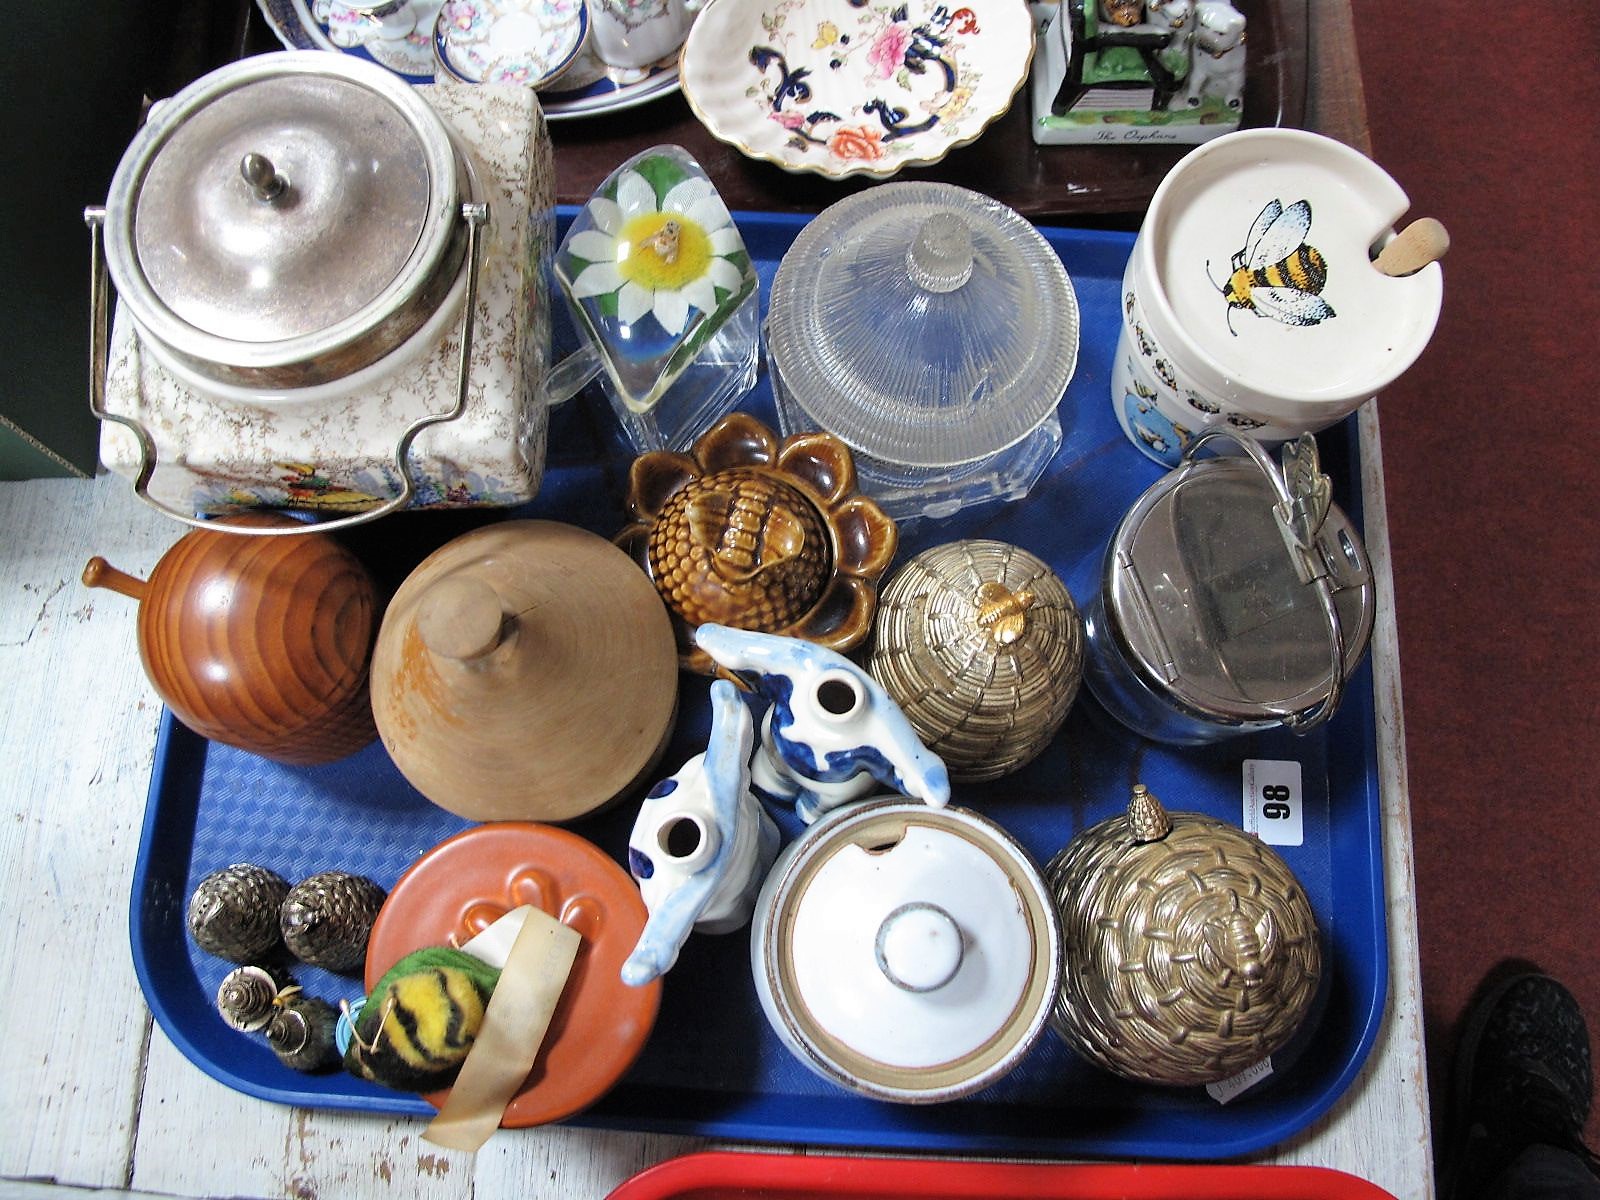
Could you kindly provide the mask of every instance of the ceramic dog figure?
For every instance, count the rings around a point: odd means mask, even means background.
[[[874,678],[844,656],[808,641],[703,623],[695,632],[695,641],[716,662],[748,684],[772,704],[762,724],[761,743],[751,764],[751,781],[762,793],[794,803],[801,820],[812,824],[823,811],[872,793],[879,784],[939,808],[949,803],[950,787],[946,765],[920,742],[906,717]]]
[[[1223,0],[1200,0],[1195,6],[1195,23],[1192,65],[1185,94],[1188,107],[1198,107],[1206,96],[1215,97],[1231,109],[1238,110],[1242,105],[1246,70],[1245,17]]]
[[[752,714],[732,683],[719,679],[711,687],[712,725],[706,751],[690,759],[677,773],[653,787],[642,805],[629,839],[628,862],[650,914],[636,946],[620,970],[623,982],[633,987],[645,985],[671,968],[691,932],[726,933],[748,922],[760,886],[777,853],[780,832],[750,790],[749,761],[754,742]]]

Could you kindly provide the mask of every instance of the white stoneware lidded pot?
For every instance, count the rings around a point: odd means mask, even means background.
[[[1122,329],[1112,372],[1112,401],[1125,433],[1145,454],[1170,467],[1197,433],[1219,426],[1249,433],[1260,440],[1279,441],[1322,430],[1353,412],[1409,368],[1430,341],[1442,300],[1442,273],[1437,261],[1396,276],[1377,261],[1411,204],[1397,182],[1372,160],[1334,140],[1304,131],[1272,128],[1246,130],[1220,137],[1183,158],[1155,191],[1130,257],[1122,288]]]
[[[989,820],[960,808],[934,809],[898,796],[829,812],[780,855],[758,898],[752,935],[752,959],[758,995],[767,1018],[786,1047],[809,1069],[833,1083],[875,1098],[905,1103],[939,1103],[976,1092],[1010,1073],[1041,1035],[1059,980],[1061,949],[1058,913],[1037,866],[1012,838]]]

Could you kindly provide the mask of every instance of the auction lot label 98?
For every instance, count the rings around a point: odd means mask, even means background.
[[[1268,844],[1278,846],[1300,846],[1303,842],[1303,801],[1301,764],[1295,761],[1273,760],[1243,760],[1243,828]]]

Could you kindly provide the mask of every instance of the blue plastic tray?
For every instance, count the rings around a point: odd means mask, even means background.
[[[1304,740],[1279,732],[1198,750],[1173,750],[1146,743],[1115,726],[1085,690],[1052,746],[1023,772],[993,784],[957,788],[954,802],[982,811],[1012,831],[1043,863],[1084,827],[1123,809],[1132,781],[1144,781],[1172,807],[1240,821],[1243,759],[1293,759],[1303,764],[1305,843],[1281,851],[1304,885],[1325,934],[1326,978],[1319,1006],[1269,1079],[1224,1107],[1201,1089],[1167,1090],[1124,1083],[1085,1065],[1049,1033],[1011,1077],[968,1100],[921,1108],[857,1098],[811,1075],[778,1043],[756,1003],[744,934],[692,938],[665,984],[659,1021],[640,1059],[623,1081],[571,1124],[787,1143],[1069,1157],[1220,1159],[1251,1153],[1291,1136],[1326,1111],[1352,1081],[1375,1038],[1386,1000],[1387,964],[1375,731],[1370,670],[1361,668],[1336,719]],[[238,860],[263,864],[293,881],[321,869],[351,869],[389,886],[417,856],[467,824],[428,803],[403,780],[378,743],[340,763],[312,769],[281,766],[193,735],[166,715],[163,720],[130,904],[133,957],[150,1008],[173,1042],[207,1074],[247,1094],[286,1104],[427,1115],[429,1105],[340,1073],[306,1077],[280,1065],[262,1041],[228,1029],[211,1002],[228,964],[199,952],[185,936],[185,899],[203,874]],[[1132,237],[1125,234],[1045,229],[1074,281],[1084,318],[1079,368],[1061,410],[1065,441],[1049,472],[1025,502],[988,507],[902,529],[902,557],[958,536],[990,536],[1026,547],[1050,562],[1083,606],[1094,588],[1103,549],[1123,512],[1162,473],[1121,434],[1109,401],[1109,373],[1119,327],[1118,292]],[[603,400],[587,395],[555,412],[547,483],[537,500],[516,513],[570,521],[608,535],[620,529],[628,453]],[[368,526],[355,547],[393,587],[429,549],[489,515],[415,513]],[[805,218],[743,213],[737,218],[768,294],[773,271]],[[1338,504],[1360,522],[1358,450],[1353,421],[1319,438]],[[662,775],[702,748],[708,725],[706,681],[684,676],[681,718]],[[623,862],[634,805],[571,826]],[[360,994],[360,981],[301,967],[296,974],[309,992],[334,1000]],[[763,377],[747,406],[771,419],[770,392]]]

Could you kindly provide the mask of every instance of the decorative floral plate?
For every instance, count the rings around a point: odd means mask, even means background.
[[[953,148],[971,142],[1006,111],[1027,76],[1034,48],[1034,29],[1026,0],[716,0],[703,9],[687,37],[680,63],[682,88],[695,114],[713,135],[750,155],[795,172],[810,171],[837,179],[861,173],[885,178],[905,166],[935,162]]]
[[[588,10],[584,0],[446,0],[439,12],[434,32],[434,43],[440,66],[456,77],[471,83],[521,83],[537,87],[551,81],[575,64],[588,34]]]
[[[348,19],[359,14],[342,3],[335,15],[333,0],[256,0],[257,7],[280,42],[288,49],[317,49],[347,53],[376,62],[414,84],[432,83],[437,65],[432,34],[442,0],[410,0],[402,10],[412,23],[411,32],[399,37],[378,37],[374,24]],[[546,119],[561,120],[626,110],[678,90],[677,58],[639,70],[606,70],[585,51],[539,94]],[[340,16],[345,27],[335,31],[334,15]]]

